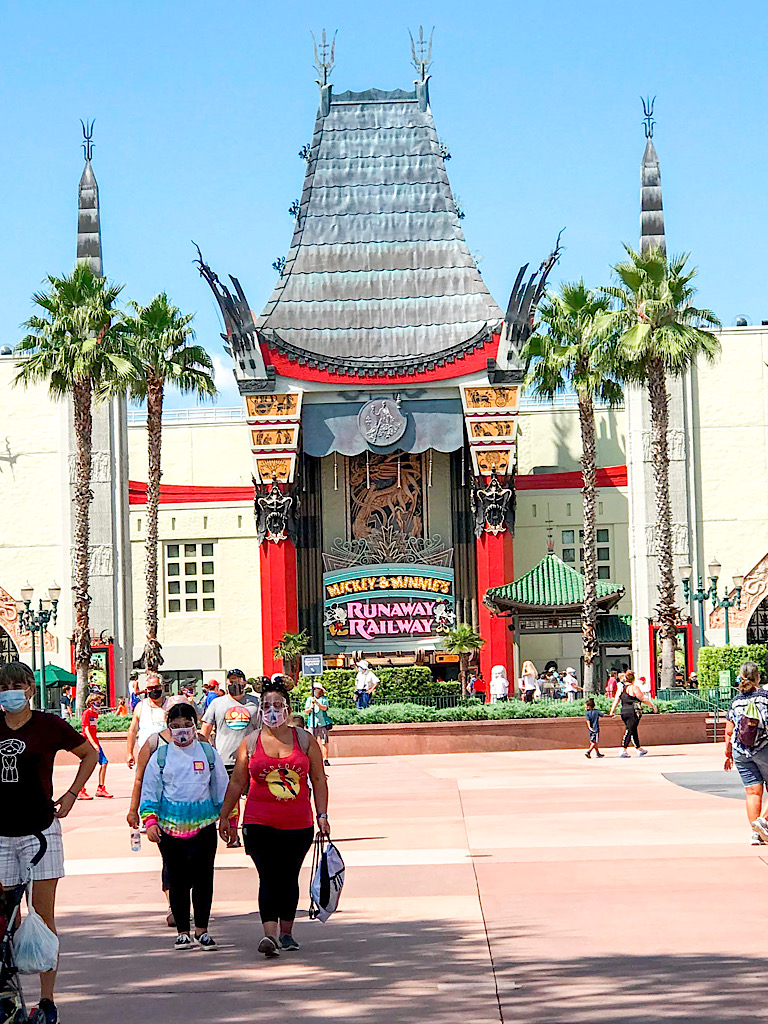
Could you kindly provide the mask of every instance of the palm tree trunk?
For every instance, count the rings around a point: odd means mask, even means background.
[[[89,507],[93,497],[91,486],[92,432],[92,386],[90,378],[76,384],[72,392],[76,446],[73,582],[75,622],[73,640],[77,678],[76,689],[76,712],[78,716],[82,713],[88,693],[91,652],[91,640],[89,614]]]
[[[659,360],[654,360],[648,367],[647,384],[651,410],[651,444],[656,506],[656,543],[659,599],[658,608],[662,654],[661,685],[665,688],[674,686],[675,656],[679,611],[675,603],[675,585],[673,567],[668,441],[668,396],[664,364]]]
[[[597,689],[594,676],[596,658],[599,652],[596,630],[597,605],[595,504],[596,486],[596,446],[593,402],[591,394],[578,394],[582,448],[583,504],[584,597],[582,612],[582,630],[584,663],[583,688],[585,694],[595,693]]]
[[[148,484],[147,489],[147,528],[145,548],[146,609],[145,614],[146,639],[144,651],[146,672],[157,672],[162,663],[161,648],[157,638],[158,624],[158,523],[161,471],[162,417],[164,392],[163,382],[154,379],[148,382],[147,393]]]
[[[467,698],[467,674],[470,656],[469,653],[459,653],[459,678],[461,686],[461,691],[462,699]]]

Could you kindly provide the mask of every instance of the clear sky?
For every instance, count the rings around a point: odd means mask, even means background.
[[[74,260],[77,185],[82,167],[80,118],[96,118],[94,165],[100,188],[106,273],[141,303],[162,289],[185,311],[195,311],[198,336],[218,361],[222,405],[237,403],[214,300],[192,264],[194,238],[216,272],[239,276],[253,309],[260,311],[274,284],[273,260],[286,253],[293,229],[288,207],[300,194],[305,166],[296,154],[311,137],[317,102],[310,30],[337,30],[335,89],[413,88],[407,28],[435,27],[430,99],[438,133],[451,147],[448,174],[465,210],[464,231],[492,293],[503,307],[518,266],[543,259],[563,226],[566,250],[552,280],[584,278],[591,286],[606,282],[624,241],[636,245],[639,227],[639,167],[644,145],[640,94],[654,93],[668,243],[671,252],[689,251],[700,270],[698,300],[730,325],[739,313],[759,324],[768,314],[765,290],[767,17],[766,4],[743,0],[738,5],[709,0],[590,0],[525,4],[507,0],[362,3],[256,2],[184,0],[0,2],[0,87],[2,94],[0,344],[15,344],[43,275],[70,270]]]

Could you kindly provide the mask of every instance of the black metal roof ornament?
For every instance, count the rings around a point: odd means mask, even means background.
[[[330,73],[335,65],[335,41],[338,30],[336,30],[330,43],[327,41],[326,30],[323,28],[321,39],[319,46],[313,32],[311,34],[313,39],[315,60],[315,66],[320,76],[318,83],[322,88],[328,85]]]
[[[653,99],[647,98],[641,98],[644,114],[644,124],[645,138],[652,139],[656,121],[653,118],[654,106],[656,97],[654,95]]]
[[[95,119],[91,120],[90,123],[81,121],[83,133],[84,140],[82,144],[86,161],[90,161],[92,158],[93,144],[93,128],[95,123]]]
[[[425,40],[423,26],[419,26],[419,36],[416,42],[413,36],[409,29],[409,36],[411,41],[412,59],[412,63],[419,74],[421,82],[426,82],[428,78],[428,71],[432,64],[432,44],[434,32],[434,25],[428,40]]]
[[[221,281],[216,273],[204,261],[199,246],[193,242],[199,257],[194,261],[202,277],[207,281],[221,310],[226,332],[221,335],[226,344],[227,350],[239,366],[243,376],[250,378],[244,390],[269,390],[268,384],[274,384],[274,369],[265,366],[252,313],[243,290],[237,278],[229,274],[235,294]]]
[[[276,476],[273,476],[271,483],[265,490],[253,479],[256,488],[255,511],[257,523],[257,540],[260,545],[266,540],[277,543],[288,538],[295,539],[295,525],[293,510],[295,502],[293,497],[280,491]]]
[[[501,367],[489,366],[489,375],[492,383],[503,383],[505,379],[511,380],[516,374],[521,380],[524,368],[520,359],[520,354],[525,343],[532,332],[537,307],[545,292],[549,275],[562,254],[561,238],[564,228],[558,235],[554,248],[527,281],[524,280],[529,264],[521,267],[513,285],[501,333],[498,362]]]
[[[514,533],[515,493],[512,488],[503,486],[499,480],[495,465],[491,473],[490,481],[486,487],[481,487],[478,481],[473,478],[470,496],[470,505],[474,520],[474,531],[478,540],[485,531],[497,535],[507,529]]]

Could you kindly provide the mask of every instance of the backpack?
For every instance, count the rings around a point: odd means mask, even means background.
[[[736,740],[742,747],[747,748],[753,747],[757,741],[762,724],[761,716],[759,707],[753,696],[746,707],[744,713],[740,719],[738,725],[736,732]]]
[[[309,918],[325,922],[337,908],[345,879],[345,866],[340,853],[328,837],[318,832],[314,842],[313,860],[311,876]]]

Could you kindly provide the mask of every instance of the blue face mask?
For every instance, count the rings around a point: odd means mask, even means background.
[[[0,691],[0,707],[6,711],[11,713],[23,711],[28,705],[28,697],[24,690],[13,689],[15,690]]]

